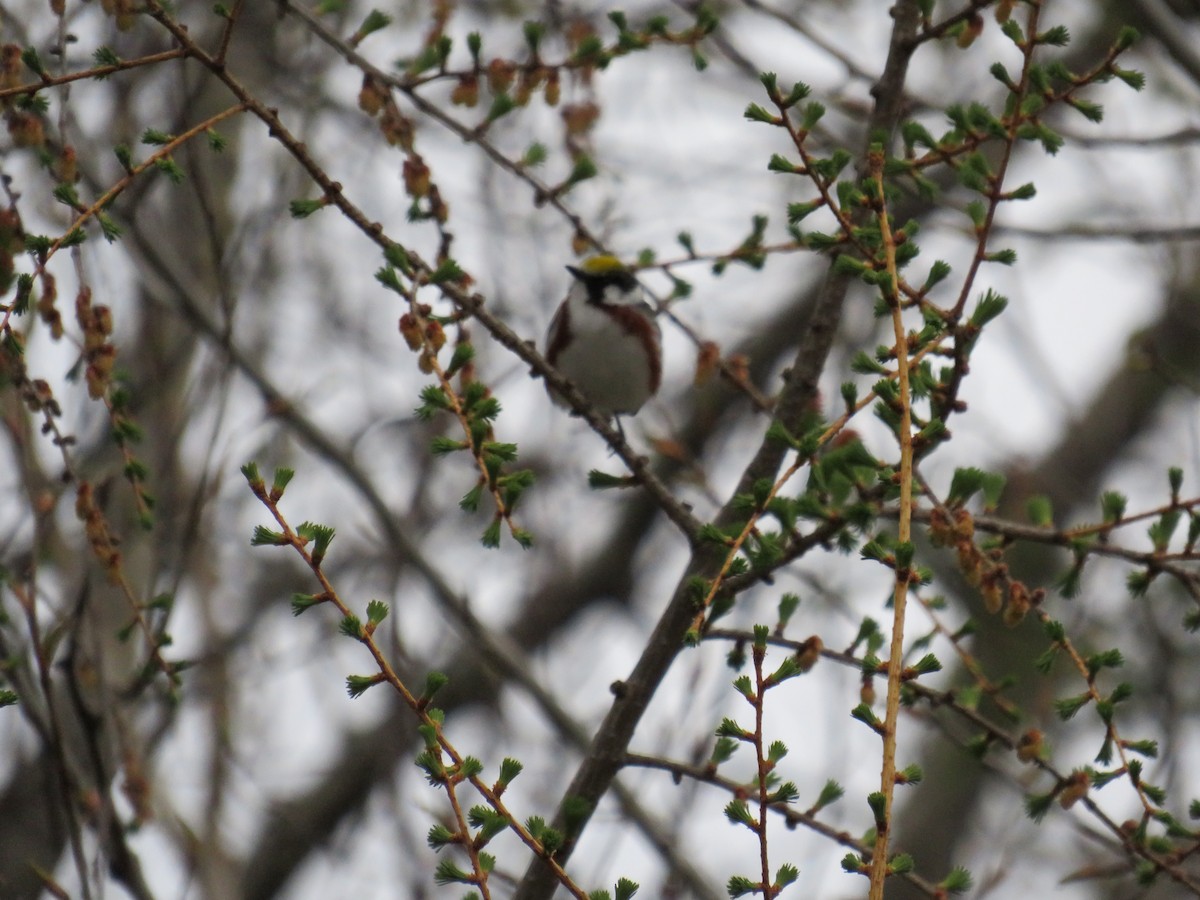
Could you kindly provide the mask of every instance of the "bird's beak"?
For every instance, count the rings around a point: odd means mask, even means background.
[[[585,274],[582,270],[574,266],[568,265],[565,267],[572,275],[572,276],[578,280],[584,280]]]

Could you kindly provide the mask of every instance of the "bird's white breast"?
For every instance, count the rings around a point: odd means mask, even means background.
[[[567,377],[601,410],[608,413],[629,414],[636,413],[651,395],[652,372],[642,339],[628,331],[604,310],[588,302],[585,286],[580,283],[572,284],[567,300],[567,324],[571,337],[570,343],[558,355],[556,366]]]

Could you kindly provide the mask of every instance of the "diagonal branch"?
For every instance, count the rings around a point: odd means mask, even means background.
[[[721,550],[698,546],[629,679],[615,687],[616,698],[594,738],[591,751],[581,764],[561,804],[556,823],[566,834],[560,858],[565,860],[573,850],[589,818],[615,778],[637,726],[682,644],[694,617],[694,601],[690,587],[694,578],[710,578],[719,568],[724,555]],[[850,278],[830,270],[820,291],[809,326],[800,339],[794,363],[787,376],[774,414],[785,427],[795,428],[817,397],[818,381],[836,334]],[[872,90],[876,102],[867,134],[892,133],[901,115],[904,85],[920,15],[915,0],[899,0],[892,9],[894,27],[884,72]],[[759,478],[774,478],[788,449],[783,443],[764,437],[758,452],[744,472],[734,495],[745,492]],[[555,887],[537,864],[529,866],[515,896],[516,900],[548,900]],[[718,525],[732,520],[738,515],[732,497],[718,516]]]

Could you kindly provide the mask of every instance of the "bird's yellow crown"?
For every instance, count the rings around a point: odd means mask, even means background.
[[[583,272],[588,275],[599,276],[611,273],[625,271],[626,267],[617,257],[605,254],[591,256],[582,261],[579,268]]]

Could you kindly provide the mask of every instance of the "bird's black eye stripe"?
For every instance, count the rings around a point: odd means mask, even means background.
[[[624,271],[613,273],[611,283],[616,284],[622,291],[633,291],[637,285],[637,281],[631,273]]]
[[[637,286],[637,281],[631,273],[624,271],[614,271],[595,275],[587,274],[582,279],[587,286],[589,303],[598,304],[605,300],[605,292],[608,287],[615,286],[623,292],[629,292],[635,290]]]

